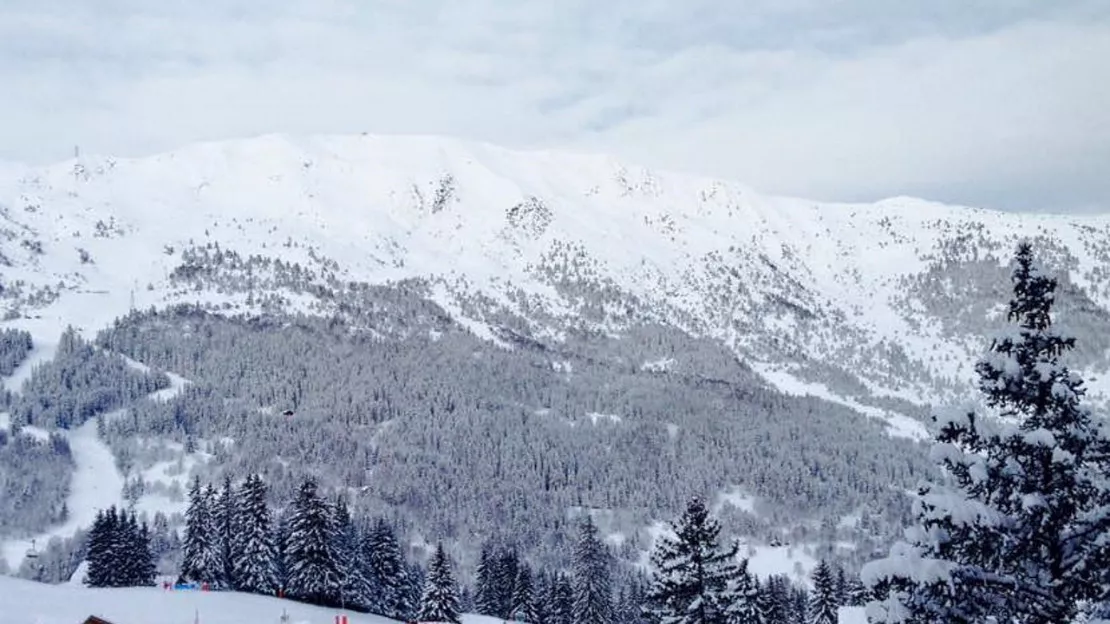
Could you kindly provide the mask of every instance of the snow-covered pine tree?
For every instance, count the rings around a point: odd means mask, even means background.
[[[474,608],[473,595],[469,586],[465,585],[460,585],[459,596],[459,607],[460,613],[474,613]]]
[[[710,517],[708,509],[700,498],[696,497],[689,501],[686,509],[680,519],[671,525],[676,537],[663,536],[659,541],[651,557],[654,576],[648,596],[650,607],[662,624],[718,624],[723,622],[730,599],[728,595],[729,581],[736,576],[735,556],[738,550],[738,544],[723,549],[718,543],[720,524]]]
[[[369,611],[373,600],[373,592],[366,574],[366,569],[359,547],[359,535],[350,515],[346,501],[340,498],[332,505],[333,513],[333,548],[341,580],[341,605],[360,611]]]
[[[867,589],[863,584],[858,575],[849,575],[847,582],[847,588],[845,605],[855,607],[859,607],[864,606],[867,602],[869,597],[869,593]]]
[[[288,519],[288,534],[285,551],[287,572],[286,587],[286,597],[312,604],[338,606],[341,583],[339,569],[333,548],[332,524],[332,513],[326,501],[318,495],[316,481],[310,477],[303,482],[292,504]]]
[[[88,565],[84,584],[90,587],[108,587],[111,572],[116,568],[112,550],[112,532],[113,528],[109,526],[106,511],[101,509],[97,511],[94,521],[87,538],[87,553],[86,558]]]
[[[848,576],[844,568],[839,565],[832,566],[835,571],[835,582],[834,584],[837,604],[843,606],[848,604],[848,599],[849,585]]]
[[[482,545],[476,570],[475,593],[475,609],[478,614],[495,617],[499,614],[499,594],[496,583],[496,571],[498,563],[493,546],[489,541]]]
[[[647,595],[649,588],[649,582],[640,574],[633,573],[626,576],[620,583],[617,598],[615,602],[615,624],[646,624],[650,621],[644,610],[647,600]]]
[[[277,590],[277,554],[274,542],[274,533],[271,526],[271,515],[266,500],[267,488],[259,475],[248,475],[241,490],[237,507],[237,536],[233,543],[237,546],[232,553],[232,562],[236,587],[241,591],[271,595]]]
[[[136,584],[140,586],[154,586],[156,582],[157,572],[156,557],[152,549],[152,541],[150,528],[145,520],[140,523],[136,548],[136,552],[139,559],[136,569],[137,571]]]
[[[220,571],[222,562],[219,547],[213,527],[210,511],[210,503],[197,475],[190,489],[188,506],[186,510],[186,522],[181,575],[183,580],[217,585],[221,577]]]
[[[275,512],[274,519],[275,570],[278,590],[283,596],[287,589],[288,573],[288,560],[287,551],[289,530],[288,523],[288,508],[284,508]]]
[[[458,589],[452,573],[450,563],[441,543],[439,544],[433,557],[424,583],[424,587],[418,619],[422,622],[461,624],[458,604]]]
[[[139,552],[139,532],[138,523],[134,514],[124,510],[119,510],[118,525],[116,533],[115,547],[118,553],[117,561],[116,580],[117,586],[122,587],[136,585],[140,574],[141,556]]]
[[[515,590],[515,583],[517,579],[518,569],[521,563],[518,551],[515,546],[508,546],[502,550],[494,571],[494,589],[497,595],[497,609],[495,616],[502,619],[509,619],[511,615]]]
[[[767,579],[761,592],[761,616],[763,624],[796,624],[791,621],[790,586],[787,576],[779,575],[771,575]]]
[[[837,624],[839,604],[837,594],[837,583],[831,567],[825,560],[821,560],[815,568],[812,574],[813,589],[808,602],[808,624]]]
[[[551,581],[546,599],[547,624],[573,624],[573,591],[571,582],[564,573],[558,572]]]
[[[392,619],[405,620],[415,611],[416,605],[411,599],[411,579],[408,566],[392,527],[383,517],[374,522],[373,528],[364,533],[361,542],[362,558],[366,562],[368,579],[373,591],[371,611]]]
[[[236,587],[237,583],[234,577],[234,569],[232,555],[234,544],[238,534],[235,524],[237,518],[236,505],[238,494],[232,484],[231,478],[229,474],[224,477],[223,485],[218,495],[213,497],[211,512],[213,526],[216,531],[219,548],[222,574],[222,578],[229,587]]]
[[[553,577],[546,570],[541,568],[535,575],[533,594],[533,600],[536,612],[536,616],[537,624],[548,624],[549,620],[548,603],[548,598],[550,594]],[[472,612],[474,610],[468,611],[464,610],[464,612]]]
[[[405,588],[407,595],[406,603],[413,605],[412,611],[403,618],[407,621],[415,618],[419,611],[423,595],[426,577],[425,572],[418,562],[413,562],[408,565],[408,584]]]
[[[515,581],[510,614],[510,619],[532,623],[538,623],[538,617],[535,602],[534,587],[530,568],[525,562],[519,561],[517,567],[517,577]]]
[[[599,537],[597,527],[587,515],[580,525],[578,538],[574,551],[572,588],[573,592],[572,613],[572,621],[576,624],[609,624],[612,620],[611,556]]]
[[[987,354],[976,364],[980,390],[1002,422],[983,420],[972,408],[938,419],[939,430],[931,456],[943,466],[952,485],[928,484],[921,487],[914,507],[918,525],[907,532],[907,541],[896,543],[886,558],[865,565],[862,580],[882,596],[868,604],[868,617],[876,622],[981,622],[992,616],[1001,621],[1012,618],[1025,624],[1042,624],[1073,621],[1083,601],[1106,598],[1107,545],[1102,544],[1109,527],[1107,479],[1110,474],[1110,443],[1088,408],[1081,405],[1083,382],[1059,360],[1076,342],[1052,328],[1051,309],[1055,299],[1056,280],[1044,274],[1035,262],[1031,245],[1024,241],[1017,247],[1012,274],[1013,293],[1007,314],[1013,327],[993,341]]]
[[[749,571],[749,562],[746,558],[737,566],[730,580],[727,592],[728,600],[725,610],[725,621],[729,624],[764,624],[763,615],[760,607],[761,593],[758,579]]]
[[[789,608],[790,610],[789,621],[797,623],[804,623],[808,621],[808,613],[809,595],[807,587],[791,584],[789,592]]]

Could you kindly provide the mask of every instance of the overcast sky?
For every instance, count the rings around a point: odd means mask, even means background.
[[[871,200],[899,194],[1009,210],[1110,211],[1110,0],[95,0],[3,0],[0,9],[0,159],[40,163],[68,158],[77,143],[84,151],[129,156],[167,150],[192,141],[286,132],[444,134],[522,147],[566,147],[611,153],[649,166],[698,172],[739,180],[765,192],[835,200]]]

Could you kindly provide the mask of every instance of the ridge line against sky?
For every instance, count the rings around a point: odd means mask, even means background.
[[[744,3],[702,0],[562,0],[281,0],[197,0],[187,3],[144,3],[137,0],[55,1],[7,0],[0,9],[0,121],[0,159],[42,164],[71,157],[74,144],[88,152],[134,156],[170,150],[192,142],[272,134],[439,134],[521,148],[545,148],[606,153],[654,167],[738,180],[764,193],[841,201],[868,201],[902,194],[1005,211],[1110,212],[1110,85],[1104,59],[1110,58],[1110,3],[1103,0],[999,0],[896,3],[879,0],[754,0]]]

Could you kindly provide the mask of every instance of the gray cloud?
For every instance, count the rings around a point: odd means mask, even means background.
[[[77,143],[87,151],[133,155],[173,148],[183,143],[273,132],[360,132],[446,134],[524,147],[564,147],[605,151],[648,165],[728,176],[768,192],[847,200],[914,194],[952,202],[1017,210],[1110,210],[1110,88],[1101,59],[1110,58],[1110,12],[1103,1],[990,0],[901,3],[879,0],[753,0],[743,3],[703,0],[455,0],[329,0],[146,2],[120,0],[39,2],[8,0],[0,10],[0,158],[39,162],[63,159]]]

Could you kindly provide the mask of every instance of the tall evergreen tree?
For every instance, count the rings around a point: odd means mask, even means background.
[[[519,554],[515,546],[508,546],[502,550],[497,565],[494,570],[494,586],[497,596],[497,606],[496,617],[503,619],[510,619],[513,606],[513,598],[515,591],[515,585],[518,575],[518,569],[521,564]]]
[[[551,582],[546,600],[547,624],[572,624],[573,618],[574,595],[571,581],[561,572],[555,575]]]
[[[276,512],[274,516],[274,524],[275,568],[277,584],[279,594],[283,596],[287,593],[289,572],[288,561],[288,546],[289,530],[288,515],[289,507]]]
[[[636,573],[631,573],[620,584],[615,605],[615,623],[620,624],[645,624],[649,622],[645,609],[647,605],[649,582],[643,575]]]
[[[831,568],[825,560],[821,560],[816,567],[812,575],[813,589],[810,595],[808,606],[808,624],[837,624],[839,603],[837,595],[837,583]]]
[[[110,575],[116,567],[112,545],[114,527],[111,527],[105,510],[98,510],[87,538],[87,552],[86,559],[88,563],[87,572],[84,583],[91,587],[110,587]]]
[[[118,586],[129,586],[141,575],[139,569],[141,556],[139,552],[139,530],[137,521],[133,513],[120,509],[119,514],[114,546],[117,552],[117,566],[116,573]]]
[[[140,523],[136,551],[138,557],[137,574],[135,581],[136,586],[152,586],[156,585],[157,571],[156,558],[153,551],[150,527],[144,521]]]
[[[199,476],[194,478],[189,494],[189,504],[186,510],[186,525],[184,543],[184,555],[181,573],[181,577],[186,580],[218,586],[222,576],[222,557],[217,534],[214,528],[210,511],[210,498],[200,484]]]
[[[529,566],[523,562],[518,562],[517,568],[518,572],[514,587],[514,592],[512,598],[512,604],[510,612],[510,619],[536,624],[539,620],[536,608],[532,576]]]
[[[580,524],[579,535],[574,552],[574,559],[572,621],[576,624],[609,624],[612,618],[611,555],[599,537],[597,527],[588,515]]]
[[[364,611],[370,610],[373,599],[373,591],[366,575],[366,569],[359,548],[359,537],[358,532],[352,520],[345,500],[339,499],[333,505],[333,516],[334,526],[333,533],[335,558],[341,579],[341,604],[354,609]]]
[[[416,604],[412,600],[412,580],[408,566],[392,527],[385,519],[381,518],[376,521],[371,529],[364,534],[361,543],[362,557],[366,563],[368,579],[373,591],[372,611],[392,619],[405,620],[416,610]]]
[[[497,617],[500,611],[499,596],[497,585],[497,570],[499,561],[496,557],[493,546],[489,541],[482,545],[475,573],[476,577],[475,584],[475,611],[479,614],[493,617]]]
[[[662,624],[719,624],[725,621],[725,613],[729,603],[728,584],[736,575],[735,559],[738,545],[723,549],[717,544],[721,525],[709,516],[709,511],[701,499],[696,497],[690,500],[685,511],[677,523],[671,523],[676,537],[664,536],[657,545],[651,559],[655,573],[649,599],[652,608]]]
[[[764,624],[792,624],[791,619],[790,590],[789,580],[784,575],[771,575],[766,581],[762,593],[761,617]]]
[[[310,478],[303,482],[292,504],[288,522],[288,534],[285,553],[287,571],[286,594],[289,598],[314,604],[338,606],[341,583],[340,573],[333,547],[334,542],[332,534],[332,513],[326,501],[318,496],[316,480]]]
[[[458,591],[455,580],[452,574],[450,563],[441,543],[439,544],[429,567],[424,587],[418,619],[422,622],[430,622],[460,624],[461,622],[458,605]]]
[[[1004,420],[995,424],[970,409],[937,419],[940,427],[932,454],[949,474],[952,485],[927,484],[921,488],[915,506],[918,526],[908,533],[908,541],[894,544],[887,558],[865,565],[863,580],[881,596],[868,605],[868,617],[877,622],[977,622],[992,617],[1036,624],[1073,621],[1083,601],[1097,603],[1110,597],[1109,547],[1103,537],[1110,528],[1110,496],[1106,489],[1110,470],[1110,442],[1089,409],[1080,404],[1085,392],[1081,380],[1059,360],[1076,345],[1074,338],[1064,336],[1052,327],[1051,309],[1055,299],[1056,280],[1044,274],[1036,264],[1030,243],[1019,244],[1012,273],[1013,294],[1007,315],[1012,328],[995,339],[976,367],[986,405]]]
[[[213,527],[216,531],[219,548],[222,577],[227,586],[234,587],[238,585],[234,577],[234,567],[232,555],[238,535],[236,524],[237,517],[236,504],[238,497],[232,483],[230,475],[225,475],[223,485],[218,495],[212,495],[211,515]]]
[[[789,591],[789,607],[790,611],[789,620],[796,623],[801,624],[808,621],[808,613],[809,595],[808,591],[805,587],[792,584]]]
[[[725,611],[725,619],[728,624],[765,624],[764,615],[761,608],[761,593],[758,580],[748,569],[748,560],[744,559],[735,569],[729,581],[729,586],[727,592],[728,599]]]
[[[267,595],[271,595],[278,589],[277,552],[274,542],[274,532],[271,526],[271,515],[266,500],[267,488],[259,475],[248,475],[239,496],[237,510],[237,536],[234,542],[236,547],[232,554],[232,567],[237,590]]]
[[[405,588],[407,592],[407,603],[413,605],[413,610],[403,619],[408,620],[414,619],[419,612],[422,601],[426,579],[425,573],[422,567],[416,562],[412,562],[409,566],[408,578],[409,578],[408,586]]]

